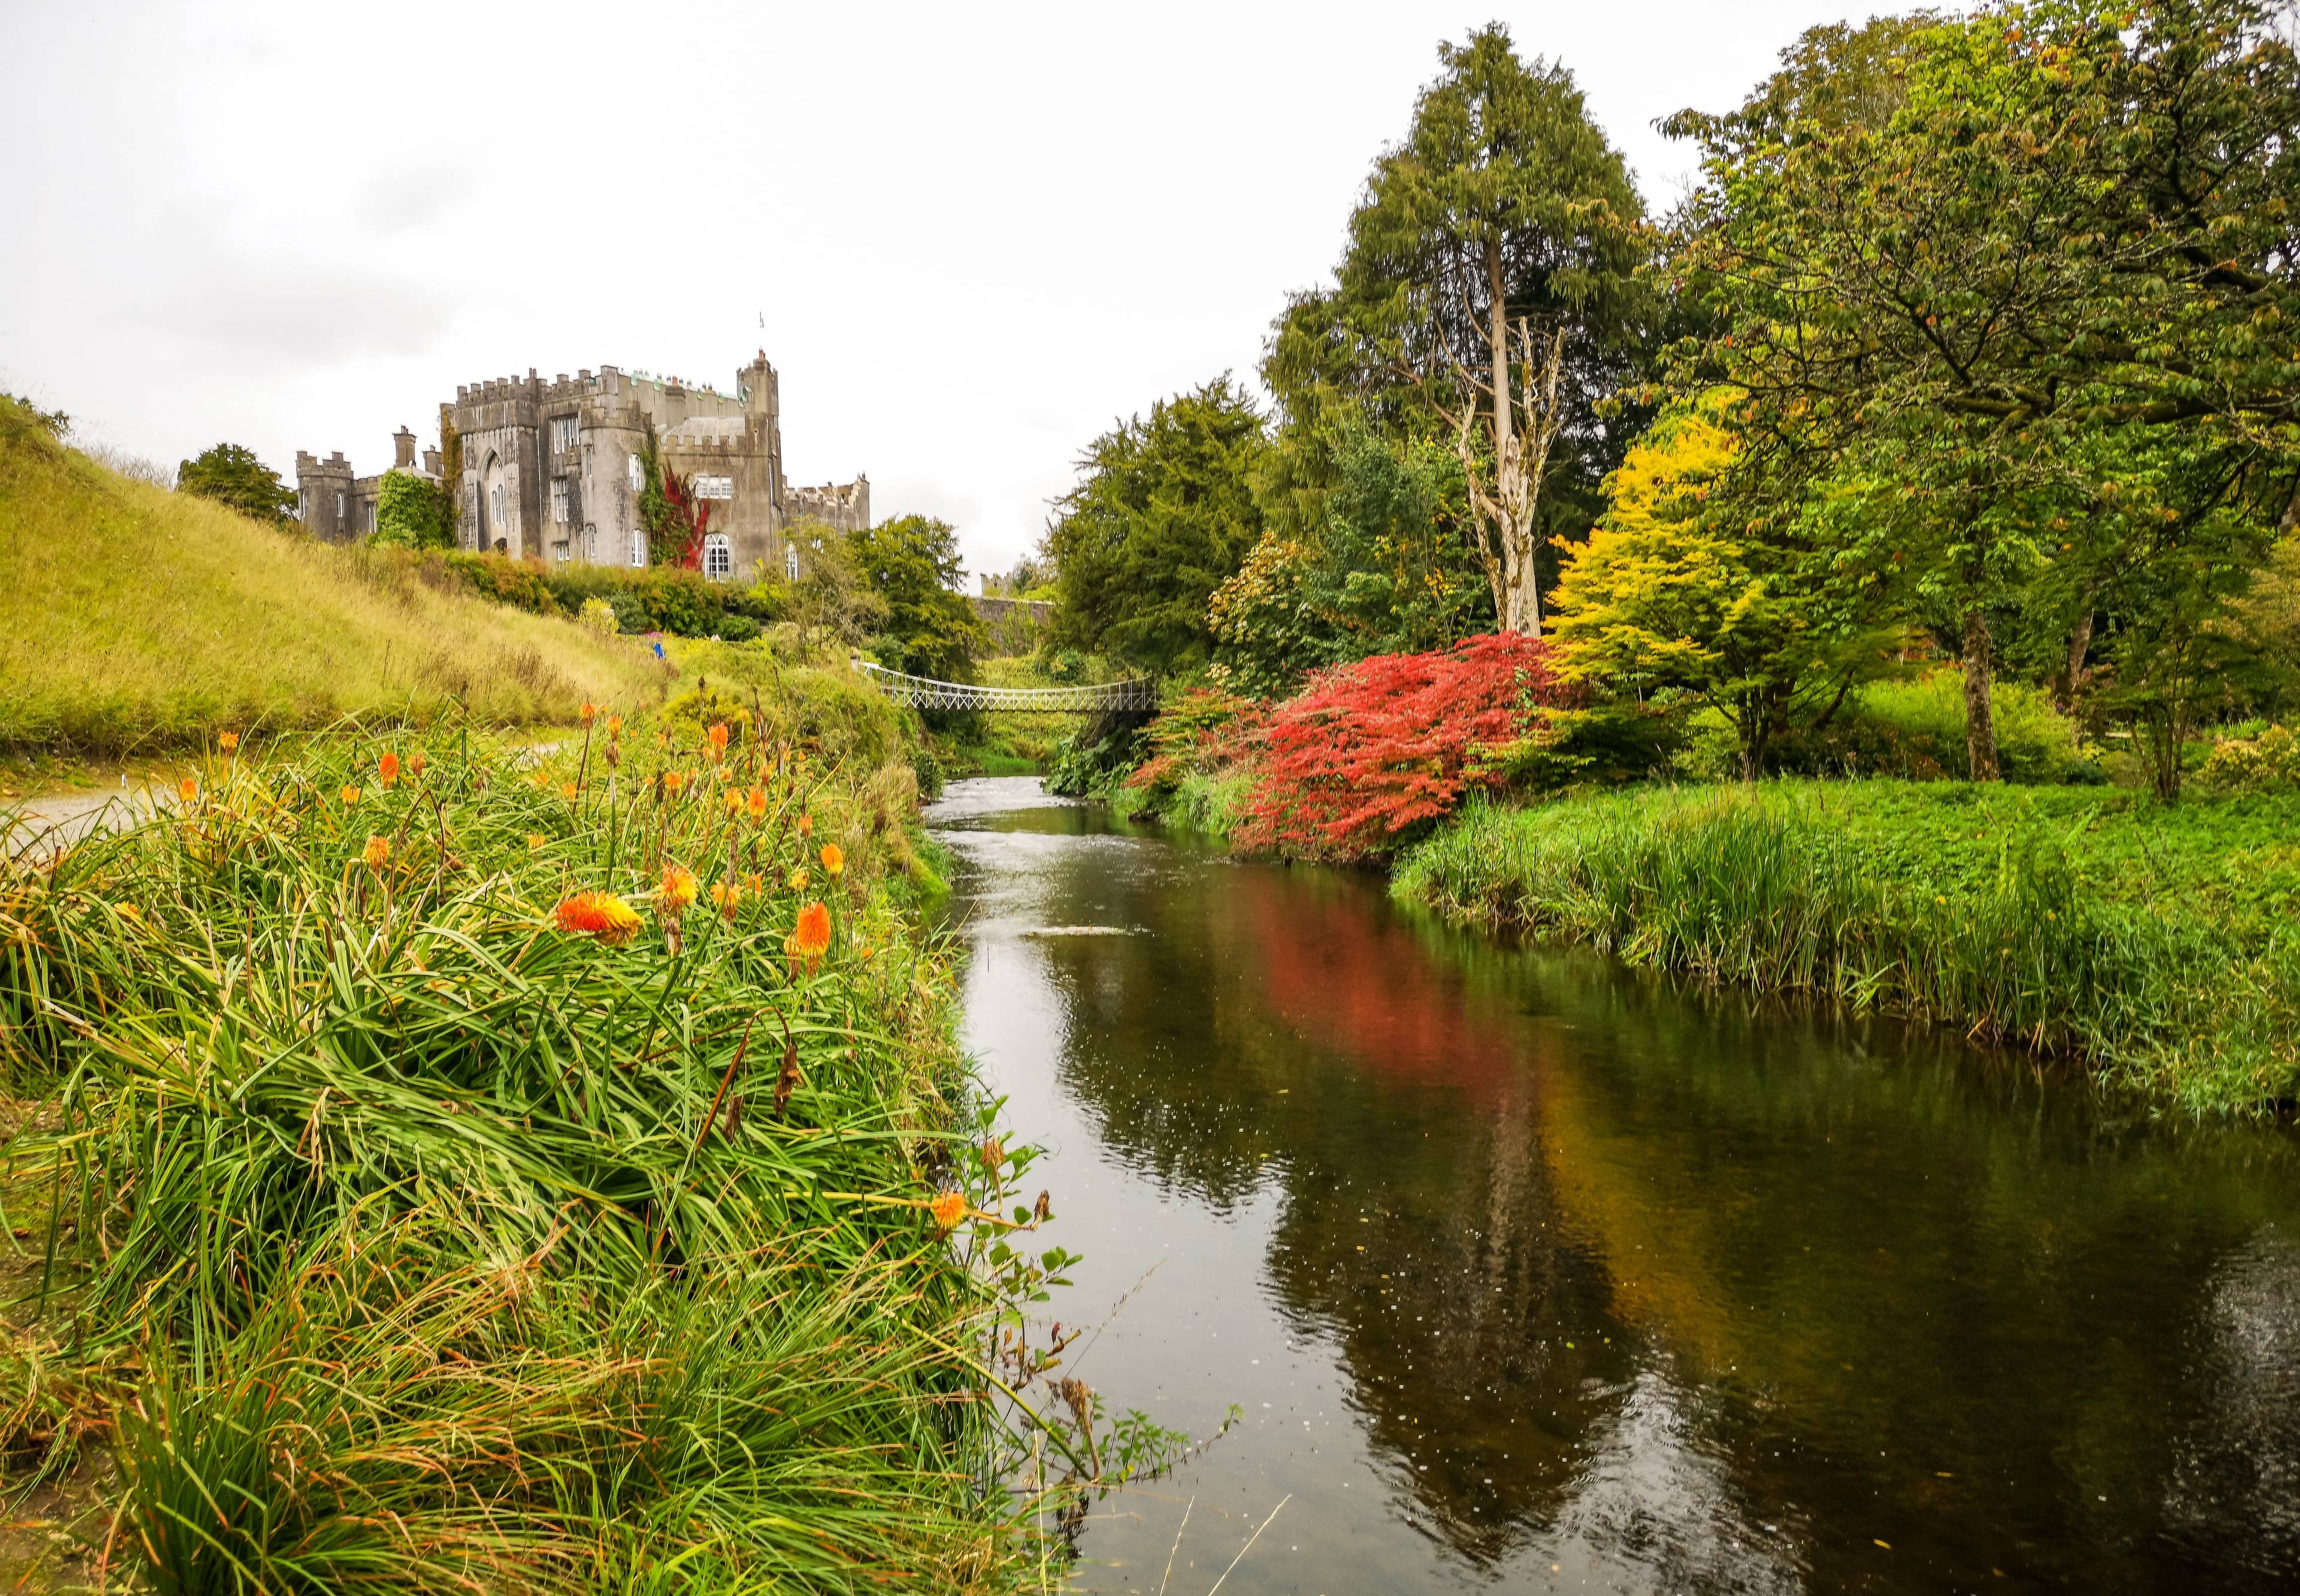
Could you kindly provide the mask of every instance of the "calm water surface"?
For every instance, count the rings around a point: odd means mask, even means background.
[[[1087,1255],[1061,1317],[1108,1324],[1071,1366],[1111,1402],[1204,1435],[1238,1403],[1245,1421],[1179,1475],[1099,1502],[1084,1534],[1080,1588],[1204,1596],[1281,1501],[1223,1592],[2300,1590],[2300,1148],[2288,1131],[2166,1129],[1929,1032],[1678,989],[1577,952],[1499,945],[1396,909],[1371,877],[1247,863],[1045,800],[1029,778],[960,782],[929,818],[962,860],[952,912],[971,945],[967,1031],[1020,1134],[1044,1145],[1058,1220],[1046,1238]]]

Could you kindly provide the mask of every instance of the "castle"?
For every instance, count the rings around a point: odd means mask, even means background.
[[[649,422],[656,431],[661,464],[688,478],[711,511],[703,558],[704,575],[716,580],[747,580],[775,572],[795,579],[804,567],[804,542],[787,534],[802,521],[855,531],[870,526],[869,479],[812,488],[790,486],[782,469],[778,374],[762,352],[738,373],[735,394],[607,367],[545,382],[535,374],[458,387],[454,402],[440,405],[442,439],[454,438],[459,461],[429,449],[417,467],[414,437],[404,426],[395,436],[395,469],[441,480],[443,470],[455,470],[459,534],[464,549],[551,561],[636,566],[647,564],[646,536],[638,511],[644,475],[639,453]],[[339,450],[324,460],[299,450],[296,462],[302,520],[313,535],[330,542],[351,542],[373,530],[381,476],[357,477]]]

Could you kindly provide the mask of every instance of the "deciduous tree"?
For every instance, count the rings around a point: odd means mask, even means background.
[[[226,443],[213,446],[179,466],[177,490],[215,500],[255,519],[281,526],[288,522],[298,505],[298,495],[247,447]]]
[[[1252,478],[1267,443],[1263,420],[1250,398],[1227,374],[1195,390],[1164,400],[1095,440],[1078,461],[1081,480],[1062,501],[1046,533],[1045,553],[1056,568],[1055,643],[1107,653],[1159,672],[1182,671],[1205,662],[1214,644],[1208,611],[1213,593],[1238,570],[1262,529]]]

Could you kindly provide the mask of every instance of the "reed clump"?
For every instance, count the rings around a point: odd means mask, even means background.
[[[1796,991],[1959,1025],[1979,1037],[2084,1059],[2110,1080],[2200,1112],[2266,1112],[2300,1094],[2300,931],[2288,911],[2300,890],[2300,853],[2290,844],[2300,805],[2258,801],[2168,810],[2096,790],[1988,791],[1962,785],[1876,781],[1663,789],[1582,797],[1528,808],[1477,802],[1401,861],[1393,891],[1457,916],[1589,942],[1629,961],[1762,988]]]
[[[911,913],[909,769],[849,762],[857,747],[894,737],[875,723],[796,742],[775,716],[686,735],[587,708],[583,738],[538,761],[452,726],[421,738],[341,734],[259,766],[217,749],[155,819],[0,875],[0,1068],[39,1112],[12,1142],[7,1220],[27,1236],[4,1451],[22,1481],[71,1472],[99,1442],[121,1471],[96,1570],[160,1591],[999,1589],[1024,1557],[1012,1460],[1078,1450],[1059,1428],[1021,1440],[1012,1408],[988,1403],[993,1339],[1051,1275],[994,1215],[1029,1153],[988,1155],[951,1025],[952,973]]]

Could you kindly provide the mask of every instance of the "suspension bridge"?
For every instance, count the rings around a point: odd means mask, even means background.
[[[1013,688],[949,682],[893,671],[858,659],[853,662],[879,692],[894,702],[921,709],[1003,712],[1050,712],[1153,711],[1158,707],[1154,684],[1146,677],[1104,684],[1034,688]]]

